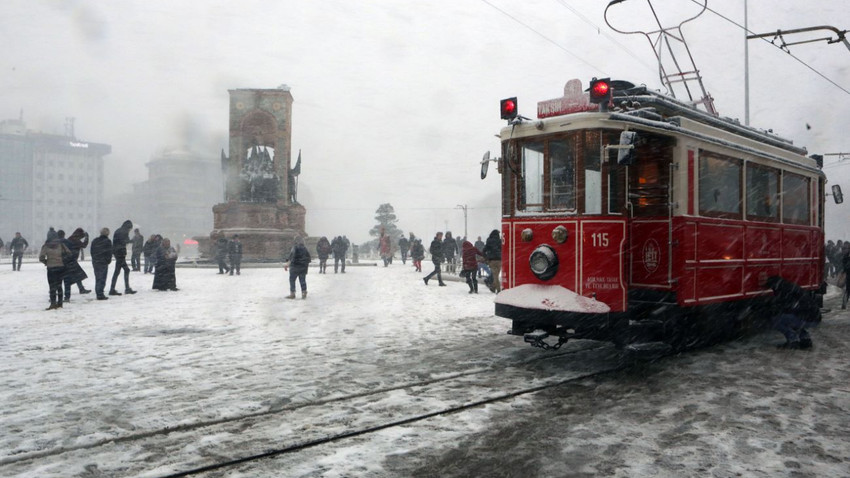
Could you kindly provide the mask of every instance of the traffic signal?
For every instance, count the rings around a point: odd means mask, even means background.
[[[607,103],[612,99],[612,88],[610,78],[599,79],[593,78],[590,82],[589,94],[590,98],[590,102],[594,104]]]
[[[517,117],[518,113],[518,105],[516,96],[511,98],[503,99],[500,104],[501,119],[511,120]]]

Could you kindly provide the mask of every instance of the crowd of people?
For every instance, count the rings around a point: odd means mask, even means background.
[[[38,258],[46,268],[50,304],[48,310],[58,309],[71,300],[73,288],[77,288],[79,295],[92,293],[83,283],[89,276],[80,263],[84,256],[85,249],[89,248],[95,283],[94,291],[98,300],[107,300],[111,297],[137,293],[130,285],[130,270],[142,272],[141,257],[144,256],[144,273],[152,273],[154,277],[152,289],[177,291],[175,267],[178,252],[168,239],[154,233],[146,243],[138,228],[134,230],[131,220],[126,220],[114,233],[110,239],[110,228],[102,228],[98,237],[90,241],[89,233],[81,227],[76,228],[67,238],[65,230],[49,228],[46,239],[39,251]],[[20,271],[24,254],[30,245],[18,232],[10,243],[13,271]],[[114,266],[110,287],[107,293],[106,287],[109,266],[114,260]],[[123,271],[124,293],[117,289]],[[127,264],[128,246],[130,255],[131,265]],[[135,235],[130,237],[131,229]]]

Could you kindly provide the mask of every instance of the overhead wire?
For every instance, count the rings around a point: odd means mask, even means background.
[[[760,39],[774,46],[787,54],[804,66],[822,78],[849,95],[850,95],[850,91],[837,83],[802,60],[787,50],[765,38]],[[733,20],[714,10],[708,7],[705,9],[714,14],[740,28],[748,34],[755,34],[744,26],[739,24]],[[701,6],[704,5],[697,0],[691,0],[691,2]]]
[[[513,15],[498,7],[489,1],[487,0],[481,0],[486,4],[534,33],[548,42],[554,45],[585,65],[598,71],[603,73],[604,69],[598,67],[583,59],[566,48],[531,26],[523,22]]]
[[[559,4],[570,11],[580,19],[597,30],[597,32],[621,48],[628,55],[644,66],[649,70],[657,74],[657,66],[653,66],[645,62],[643,58],[640,57],[605,31],[603,28],[595,24],[576,9],[568,4],[565,0],[554,0]]]

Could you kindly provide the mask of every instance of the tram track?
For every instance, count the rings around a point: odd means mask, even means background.
[[[378,389],[260,411],[179,425],[95,440],[87,443],[58,447],[0,458],[0,468],[23,466],[32,461],[67,454],[91,455],[93,450],[112,448],[147,450],[184,448],[208,435],[228,436],[226,450],[246,448],[240,441],[251,430],[250,436],[245,440],[254,452],[244,454],[248,458],[220,459],[222,452],[204,449],[202,461],[214,455],[216,465],[198,463],[191,459],[184,465],[187,470],[171,476],[187,476],[200,473],[212,466],[230,466],[250,460],[304,449],[426,419],[434,416],[452,413],[544,389],[586,376],[583,372],[566,378],[556,373],[565,362],[580,354],[592,354],[612,347],[595,342],[585,342],[573,348],[520,361],[464,371],[425,380],[412,381]],[[514,383],[521,383],[531,375],[538,375],[541,368],[553,370],[536,386],[504,391],[486,384],[500,384],[500,378],[512,375]],[[281,433],[267,430],[270,426],[279,428],[282,424],[300,438],[283,444],[268,437],[279,437]],[[299,415],[315,416],[324,417],[317,423],[299,423]],[[410,399],[410,410],[399,409],[396,405],[400,395]],[[436,402],[442,405],[434,409],[418,406],[415,402]],[[485,399],[460,390],[484,390]],[[141,468],[117,473],[136,474],[146,470]]]

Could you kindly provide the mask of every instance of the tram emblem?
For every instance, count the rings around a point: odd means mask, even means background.
[[[649,273],[653,273],[657,268],[659,264],[660,248],[657,242],[653,239],[648,239],[645,243],[642,250],[644,266]]]

